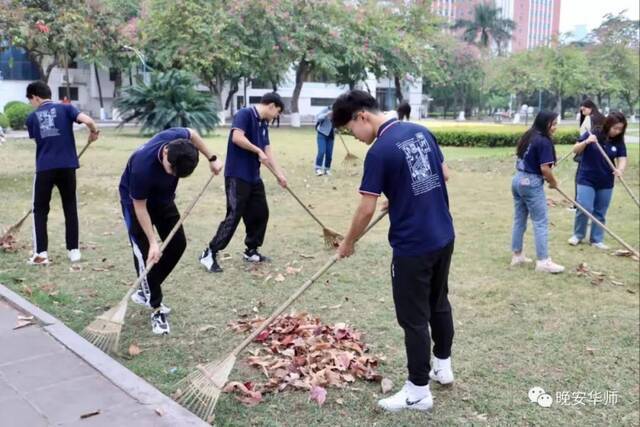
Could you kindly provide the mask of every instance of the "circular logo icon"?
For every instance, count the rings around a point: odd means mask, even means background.
[[[534,387],[529,390],[528,395],[529,398],[532,403],[537,403],[538,399],[541,395],[545,394],[545,391],[540,387]]]

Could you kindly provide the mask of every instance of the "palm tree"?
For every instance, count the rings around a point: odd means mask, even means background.
[[[475,6],[473,21],[464,19],[457,20],[453,27],[455,29],[464,29],[463,38],[467,42],[475,44],[483,48],[488,48],[491,42],[495,43],[500,56],[503,43],[511,39],[512,31],[516,28],[516,23],[510,19],[501,18],[501,9],[488,4],[479,4]]]

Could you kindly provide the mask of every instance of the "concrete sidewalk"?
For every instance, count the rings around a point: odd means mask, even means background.
[[[78,426],[104,427],[127,426],[143,427],[148,426],[204,426],[208,425],[76,334],[56,319],[31,304],[0,284],[0,427]],[[32,317],[34,324],[15,329],[20,320],[17,316]]]

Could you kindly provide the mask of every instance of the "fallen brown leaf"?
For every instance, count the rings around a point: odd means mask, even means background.
[[[32,325],[33,325],[36,323],[32,320],[18,320],[15,327],[12,329],[16,330],[19,329]]]
[[[319,406],[322,406],[326,400],[327,392],[325,388],[317,385],[312,387],[309,393],[309,399],[317,402]]]
[[[387,378],[383,378],[381,382],[381,389],[383,394],[385,394],[392,390],[393,386],[393,382],[389,379]]]
[[[283,282],[285,281],[285,277],[280,273],[278,273],[274,280],[277,282]]]
[[[131,343],[128,349],[128,354],[133,357],[135,357],[141,354],[142,351],[136,343]]]

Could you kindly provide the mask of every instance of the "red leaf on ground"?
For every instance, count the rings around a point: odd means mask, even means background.
[[[269,332],[268,330],[264,330],[258,334],[255,339],[255,341],[260,342],[266,341],[269,336]]]
[[[323,405],[326,399],[327,392],[325,388],[320,386],[313,386],[310,391],[309,396],[309,400],[314,400],[318,403],[319,407]]]

